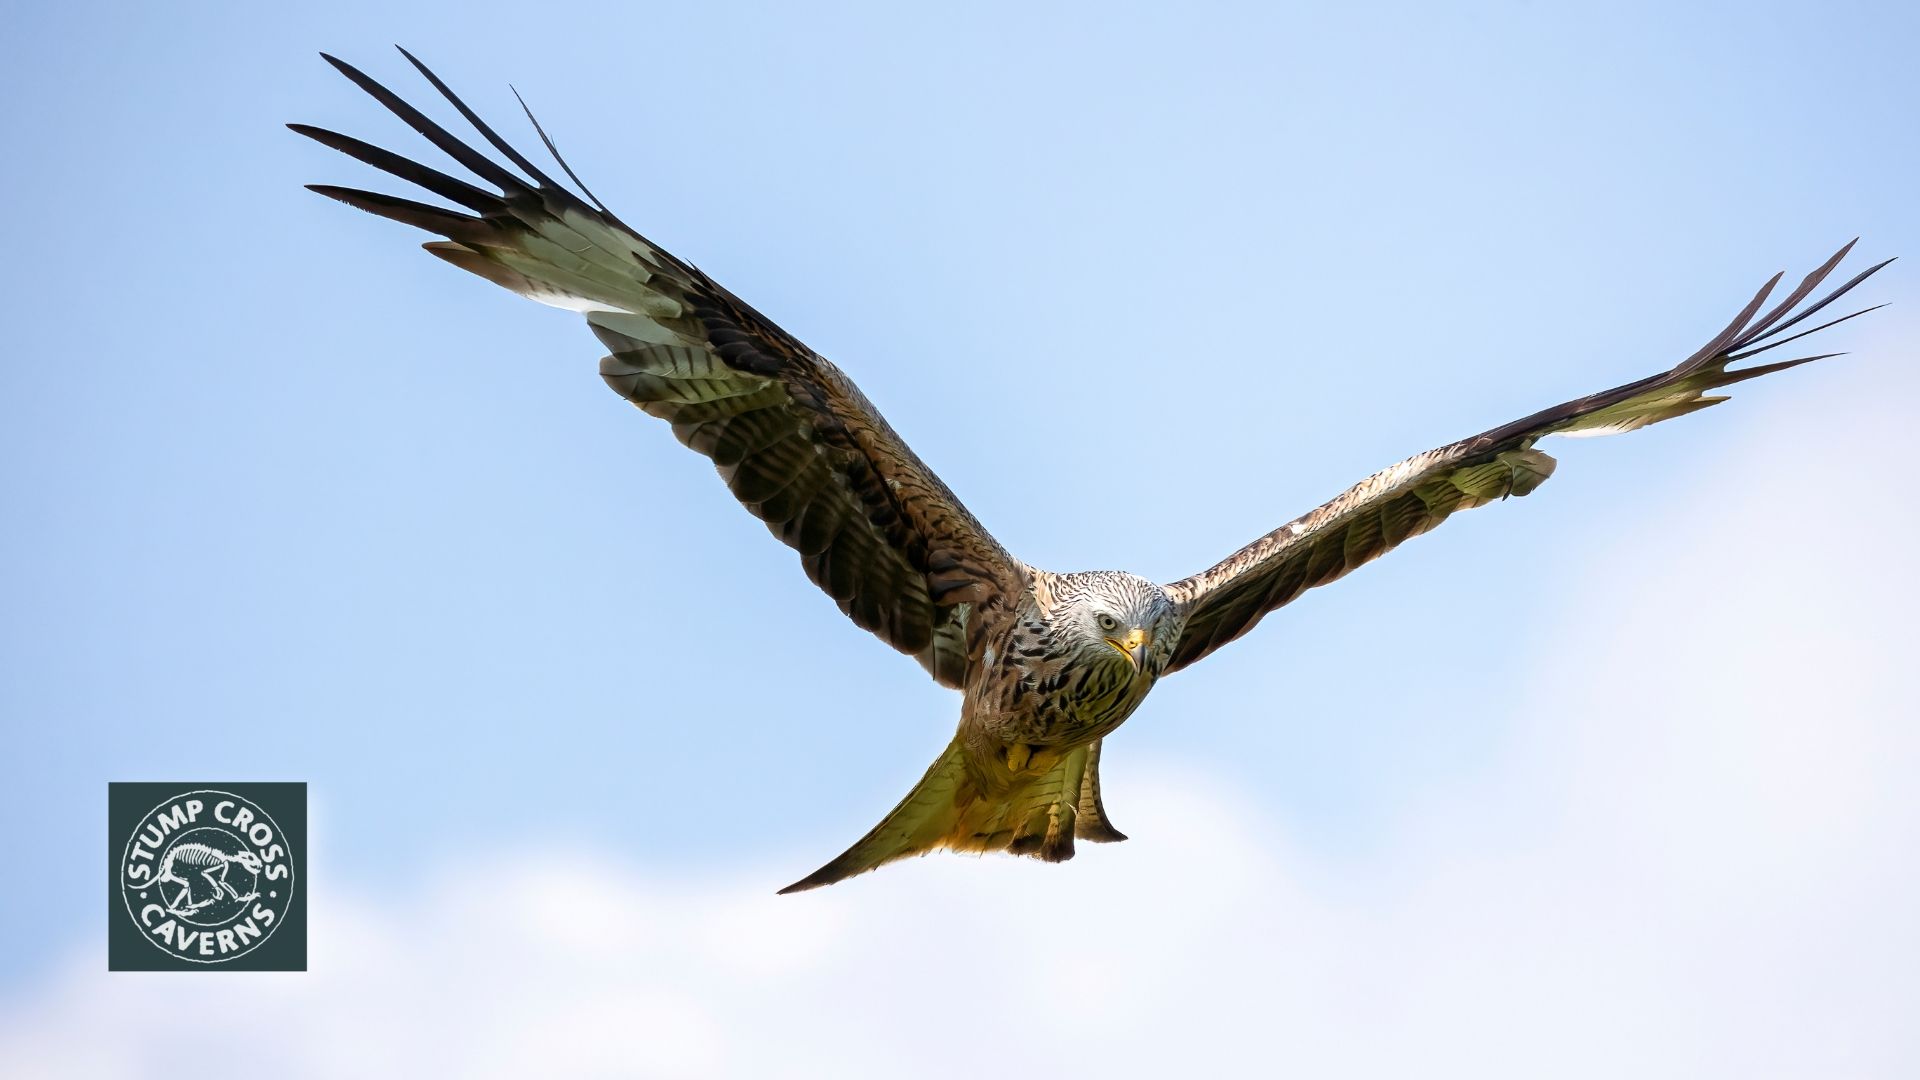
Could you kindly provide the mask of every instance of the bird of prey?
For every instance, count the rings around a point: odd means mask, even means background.
[[[1546,435],[1589,436],[1630,431],[1721,403],[1720,388],[1819,359],[1824,355],[1731,366],[1864,312],[1792,332],[1886,264],[1873,265],[1815,300],[1815,294],[1853,246],[1844,247],[1770,307],[1776,274],[1719,334],[1671,369],[1551,408],[1396,463],[1194,575],[1164,586],[1123,571],[1055,573],[1011,555],[906,444],[846,375],[712,279],[622,223],[577,178],[529,111],[528,120],[577,194],[509,145],[419,61],[405,56],[506,163],[482,153],[352,66],[328,56],[328,62],[493,191],[346,135],[295,123],[293,130],[444,199],[459,211],[359,189],[313,184],[312,190],[368,212],[441,235],[424,249],[450,263],[535,301],[580,313],[608,351],[600,373],[614,391],[669,425],[680,442],[711,459],[736,499],[799,555],[803,570],[855,624],[917,660],[936,682],[963,693],[958,732],[916,786],[882,821],[841,855],[782,892],[814,888],[929,850],[1005,851],[1057,862],[1072,857],[1076,841],[1122,841],[1103,807],[1098,773],[1102,741],[1133,713],[1157,681],[1249,632],[1265,615],[1438,525],[1456,512],[1532,492],[1552,475],[1556,461],[1535,446]]]

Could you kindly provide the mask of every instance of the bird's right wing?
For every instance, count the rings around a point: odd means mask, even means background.
[[[942,685],[961,686],[968,666],[967,624],[973,613],[1023,591],[1028,570],[1003,549],[843,373],[703,274],[622,224],[559,162],[591,204],[549,177],[494,133],[431,72],[407,57],[495,149],[526,174],[525,178],[468,145],[357,69],[327,56],[342,73],[497,193],[350,137],[302,124],[292,129],[467,209],[468,214],[363,190],[315,184],[312,189],[362,210],[446,236],[427,251],[528,298],[582,313],[611,353],[601,364],[605,381],[644,411],[669,422],[680,441],[711,459],[737,499],[800,555],[805,572],[858,625],[919,660]]]
[[[1167,671],[1183,668],[1252,629],[1265,614],[1288,603],[1308,589],[1331,582],[1445,520],[1456,511],[1531,492],[1551,475],[1556,461],[1533,445],[1547,435],[1588,436],[1621,433],[1702,409],[1727,399],[1707,392],[1826,357],[1812,356],[1736,369],[1729,365],[1864,313],[1859,311],[1787,337],[1779,336],[1844,295],[1887,263],[1871,266],[1824,297],[1796,312],[1852,248],[1850,242],[1763,316],[1758,314],[1781,275],[1770,280],[1724,331],[1671,370],[1547,409],[1481,434],[1410,458],[1366,479],[1333,500],[1262,537],[1207,570],[1168,586],[1187,618]]]

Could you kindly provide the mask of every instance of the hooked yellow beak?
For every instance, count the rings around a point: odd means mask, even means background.
[[[1124,638],[1106,637],[1104,641],[1126,656],[1136,672],[1143,670],[1147,637],[1145,629],[1135,628],[1127,633]]]

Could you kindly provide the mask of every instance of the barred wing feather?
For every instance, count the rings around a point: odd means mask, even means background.
[[[608,350],[601,373],[611,387],[649,414],[667,421],[681,442],[710,458],[736,498],[800,556],[807,575],[859,626],[918,659],[941,684],[960,687],[968,670],[968,618],[1022,591],[1026,573],[914,453],[846,375],[701,272],[650,242],[606,210],[553,151],[555,160],[582,194],[577,196],[507,144],[410,53],[407,58],[499,154],[525,176],[472,147],[351,65],[326,57],[341,72],[493,191],[359,140],[305,124],[290,128],[461,207],[463,212],[354,188],[313,184],[313,190],[379,216],[437,233],[447,239],[425,245],[436,256],[531,299],[582,313]]]

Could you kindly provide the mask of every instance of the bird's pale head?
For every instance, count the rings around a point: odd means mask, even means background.
[[[1054,588],[1056,607],[1053,620],[1062,630],[1083,662],[1130,665],[1133,671],[1157,674],[1169,656],[1178,631],[1176,607],[1161,586],[1135,575],[1117,571],[1093,571],[1059,575]]]

